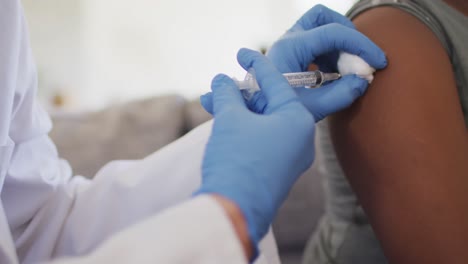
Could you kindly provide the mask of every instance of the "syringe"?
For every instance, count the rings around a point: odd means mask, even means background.
[[[304,87],[309,88],[315,88],[319,87],[326,82],[336,80],[342,77],[339,73],[325,73],[318,71],[297,72],[293,73],[288,73],[282,74],[287,80],[290,85],[294,88]],[[254,91],[260,90],[257,82],[255,77],[255,73],[252,68],[247,74],[243,81],[236,80],[234,77],[233,79],[241,90],[246,90],[243,93],[245,98],[248,99],[256,92]]]

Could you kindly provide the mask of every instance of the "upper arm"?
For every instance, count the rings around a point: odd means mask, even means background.
[[[370,38],[385,51],[389,62],[388,67],[376,74],[375,79],[365,95],[350,108],[337,114],[330,119],[331,134],[340,163],[364,207],[390,261],[398,263],[447,263],[460,257],[468,257],[466,247],[468,240],[468,138],[450,61],[443,47],[433,33],[418,19],[400,10],[388,6],[369,10],[358,16],[354,21],[358,29]]]

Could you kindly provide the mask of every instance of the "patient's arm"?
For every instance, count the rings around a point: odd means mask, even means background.
[[[354,20],[359,30],[376,42],[387,54],[389,61],[388,68],[378,73],[367,94],[349,109],[331,117],[331,133],[338,157],[372,224],[391,263],[467,263],[468,255],[468,137],[449,59],[438,40],[427,27],[414,17],[395,8],[383,7],[366,11]]]

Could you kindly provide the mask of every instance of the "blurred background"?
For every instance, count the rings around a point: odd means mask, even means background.
[[[236,61],[236,53],[239,48],[246,47],[258,50],[266,49],[305,12],[317,3],[322,3],[344,14],[355,0],[241,0],[231,1],[209,0],[188,1],[172,0],[23,0],[30,31],[32,45],[38,67],[40,83],[39,96],[43,104],[50,108],[55,104],[57,108],[68,111],[98,110],[114,103],[120,103],[135,99],[168,94],[176,94],[190,100],[208,91],[211,78],[221,72],[243,79],[244,73]]]

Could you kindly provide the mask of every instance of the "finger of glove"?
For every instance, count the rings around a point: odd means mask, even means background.
[[[257,91],[252,97],[251,99],[246,102],[249,109],[253,112],[260,114],[264,114],[268,108],[268,103],[267,99],[262,91]]]
[[[212,115],[213,115],[213,94],[214,93],[210,92],[205,94],[201,96],[200,97],[200,103],[205,110],[207,112]]]
[[[304,105],[312,114],[315,118],[317,122],[329,115],[348,107],[357,99],[364,94],[368,86],[368,82],[366,80],[354,75],[346,75],[340,79],[322,87],[313,89],[307,89],[305,88],[296,90],[301,101]]]
[[[361,57],[369,64],[373,67],[379,69],[383,68],[387,65],[387,61],[384,52],[375,44],[371,40],[361,33],[353,29],[337,24],[328,24],[306,32],[298,36],[281,40],[286,46],[294,49],[295,57],[301,65],[309,65],[316,57],[335,51],[344,51]]]
[[[309,10],[294,24],[292,28],[287,31],[287,33],[304,31],[313,29],[320,26],[332,23],[338,23],[342,25],[350,28],[355,29],[354,24],[346,17],[333,10],[330,9],[323,5],[320,4],[315,6]]]
[[[245,100],[245,102],[249,110],[256,113],[261,114],[265,113],[268,104],[267,100],[262,92],[263,91],[257,91],[249,100]],[[212,115],[213,115],[213,94],[214,93],[210,92],[200,96],[200,102],[205,111]]]
[[[233,109],[247,109],[240,91],[232,79],[227,76],[223,74],[218,74],[213,80],[211,86],[212,91],[213,95],[213,112],[214,116],[216,116],[223,112],[229,111]]]
[[[255,51],[247,49],[241,49],[238,53],[238,63],[246,70],[253,68],[255,71],[255,77],[260,87],[268,102],[268,106],[270,109],[274,109],[298,97],[285,78],[272,63],[267,57]]]

